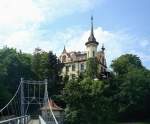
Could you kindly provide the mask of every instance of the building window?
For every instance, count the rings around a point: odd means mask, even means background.
[[[70,71],[69,70],[69,66],[66,66],[66,72]]]
[[[62,62],[66,62],[66,56],[63,56],[62,58]]]
[[[82,62],[81,67],[81,71],[85,70],[84,69],[84,64]]]
[[[93,57],[95,57],[95,51],[93,51]]]
[[[72,79],[75,79],[76,76],[74,75],[76,74],[72,74]]]
[[[75,64],[73,64],[72,67],[72,71],[75,71]]]

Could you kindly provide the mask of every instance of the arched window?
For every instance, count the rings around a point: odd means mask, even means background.
[[[62,58],[62,62],[66,62],[66,57],[65,54]]]
[[[95,57],[95,51],[93,51],[93,57]]]
[[[85,70],[84,69],[84,63],[82,63],[81,66],[81,71]]]
[[[73,64],[72,67],[72,71],[75,71],[75,64]]]

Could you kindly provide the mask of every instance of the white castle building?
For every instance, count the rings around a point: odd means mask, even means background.
[[[64,49],[62,53],[59,58],[62,63],[64,63],[64,66],[62,70],[62,77],[69,76],[69,80],[70,79],[77,77],[82,73],[85,72],[86,68],[86,62],[89,58],[93,58],[96,57],[98,61],[99,68],[98,73],[102,76],[107,76],[106,70],[107,70],[105,54],[105,49],[103,44],[102,47],[100,51],[97,51],[97,48],[99,44],[99,42],[97,42],[95,36],[94,38],[93,23],[93,17],[91,17],[91,32],[87,42],[85,43],[86,49],[86,51],[82,52],[67,52],[66,48],[64,46]]]

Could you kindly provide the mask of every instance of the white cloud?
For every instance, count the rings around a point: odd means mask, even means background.
[[[34,2],[33,4],[32,0],[0,0],[0,26],[13,26],[14,29],[15,25],[17,29],[18,27],[27,25],[29,23],[39,22],[43,19],[42,14],[38,8],[34,6]]]
[[[131,35],[130,35],[126,32],[119,31],[113,32],[107,31],[100,27],[98,27],[93,31],[95,32],[95,36],[97,40],[99,43],[98,50],[102,49],[101,48],[101,45],[104,43],[106,49],[105,54],[106,52],[106,57],[108,65],[110,65],[111,61],[123,54],[130,53],[138,55],[142,60],[145,64],[146,63],[150,60],[149,52],[148,49],[144,49],[147,47],[147,45],[140,45],[144,42],[148,40],[137,39],[139,38]],[[62,44],[66,44],[66,47],[67,51],[85,51],[85,41],[86,43],[90,34],[90,31],[83,30],[79,28],[80,29],[72,30],[68,30],[62,33],[61,34],[62,37],[60,37]],[[62,46],[60,50],[59,48],[59,54],[61,53],[63,49],[63,45],[60,46]],[[66,37],[64,36],[68,36],[68,42],[66,42]],[[56,40],[59,44],[59,39],[58,42],[55,38],[54,42]],[[143,51],[139,48],[141,48],[145,50]]]
[[[94,0],[91,3],[91,0],[62,0],[57,1],[55,0],[0,0],[0,40],[1,46],[6,45],[11,47],[15,47],[22,50],[31,52],[32,47],[40,46],[44,46],[43,44],[48,44],[50,39],[46,39],[46,41],[40,41],[41,37],[45,37],[40,34],[41,33],[41,29],[39,29],[39,26],[44,23],[50,22],[67,15],[70,15],[76,13],[80,13],[91,10],[97,2]],[[49,47],[45,45],[46,49],[51,48],[51,49],[54,47],[50,46],[49,45]],[[104,0],[99,0],[102,1]]]
[[[57,32],[52,35],[49,35],[46,30],[38,31],[37,30],[23,31],[16,32],[12,34],[7,38],[5,43],[9,46],[17,48],[23,50],[24,52],[28,52],[32,53],[35,47],[39,47],[47,51],[51,50],[58,55],[62,52],[62,51],[65,44],[67,51],[85,51],[86,47],[85,46],[85,41],[86,43],[90,34],[90,30],[82,30],[84,29],[77,27],[79,28],[69,28],[62,30],[64,31]],[[147,40],[138,39],[137,37],[130,35],[126,32],[117,31],[112,32],[105,30],[101,27],[97,27],[94,31],[95,35],[96,38],[99,43],[98,51],[99,49],[100,51],[102,43],[104,43],[106,50],[106,56],[108,65],[110,65],[111,61],[116,58],[123,54],[127,53],[131,53],[136,54],[141,58],[144,63],[150,61],[150,58],[148,49],[144,49],[148,46],[143,44],[145,41],[148,44]],[[43,38],[43,33],[45,38]],[[0,43],[3,44],[1,41]],[[143,49],[144,51],[140,50]]]
[[[94,30],[95,34],[95,36],[97,40],[99,43],[98,50],[101,50],[101,47],[104,42],[106,49],[106,53],[107,59],[110,65],[110,61],[116,57],[117,57],[123,53],[124,51],[123,46],[124,48],[124,43],[127,38],[122,35],[124,34],[120,34],[115,32],[112,33],[108,31],[106,31],[100,27],[99,27]],[[67,32],[67,33],[65,31],[64,35],[65,37],[65,34],[69,34],[73,35],[69,37],[71,37],[67,43],[64,41],[66,44],[66,49],[69,51],[85,51],[86,47],[85,46],[85,41],[86,43],[90,34],[90,33],[89,29],[88,31],[83,31],[81,32],[80,30],[82,29],[77,29],[79,30],[79,33],[76,29],[74,32],[72,30],[71,33]],[[121,37],[123,38],[120,38]],[[129,39],[128,40],[129,42]]]
[[[93,0],[91,3],[91,0],[59,0],[59,2],[55,0],[0,0],[0,30],[1,28],[0,35],[0,46],[5,45],[19,49],[23,50],[25,52],[33,52],[34,48],[38,46],[45,50],[52,50],[58,54],[60,54],[62,50],[64,45],[66,45],[68,51],[72,50],[77,51],[85,51],[85,43],[89,36],[90,32],[89,30],[85,30],[81,28],[68,28],[63,30],[59,32],[53,33],[53,35],[49,34],[45,29],[41,29],[37,28],[44,22],[51,22],[62,17],[70,15],[89,11],[93,9],[95,5],[99,3],[97,0]],[[149,45],[150,47],[149,40],[145,39],[138,39],[137,37],[130,35],[126,32],[112,32],[105,30],[100,27],[96,27],[94,33],[95,31],[95,36],[97,40],[100,44],[98,49],[100,50],[101,44],[104,43],[106,48],[106,55],[109,66],[111,60],[125,53],[134,51],[134,53],[138,55],[146,62],[150,60],[149,57],[150,51],[147,49]],[[100,0],[100,3],[105,1],[104,0]]]
[[[10,28],[17,29],[28,28],[32,27],[32,26],[45,21],[51,21],[61,17],[75,13],[88,11],[93,8],[96,3],[96,0],[93,0],[91,3],[91,0],[58,0],[60,1],[54,0],[0,0],[0,27],[6,28]]]

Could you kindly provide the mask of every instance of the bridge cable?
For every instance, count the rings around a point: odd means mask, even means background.
[[[11,100],[1,109],[0,108],[0,112],[1,112],[6,108],[8,107],[10,103],[11,103],[16,96],[20,88],[21,84],[21,81],[20,83],[17,90],[12,98],[13,99],[9,99]]]
[[[56,124],[58,124],[58,122],[52,110],[52,108],[50,104],[49,103],[50,103],[48,98],[48,104],[48,105],[52,115]],[[52,101],[51,98],[50,100]]]

